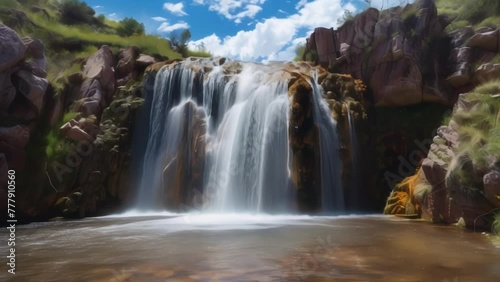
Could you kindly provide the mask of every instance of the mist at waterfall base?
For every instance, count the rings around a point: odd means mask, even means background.
[[[146,91],[144,115],[140,122],[142,136],[134,142],[143,149],[139,169],[140,175],[133,209],[140,211],[162,211],[184,212],[201,211],[207,213],[259,213],[278,214],[305,213],[298,209],[296,202],[297,193],[292,180],[291,163],[293,157],[290,148],[290,125],[291,99],[288,94],[290,72],[297,72],[307,77],[312,89],[313,111],[314,124],[318,127],[320,159],[319,170],[320,209],[313,214],[336,215],[355,212],[351,210],[347,211],[341,175],[342,165],[339,152],[340,146],[336,123],[327,104],[322,97],[322,89],[318,83],[316,70],[309,68],[304,69],[290,63],[273,63],[268,65],[238,62],[228,60],[218,63],[218,59],[190,59],[164,67],[155,75],[153,91]]]

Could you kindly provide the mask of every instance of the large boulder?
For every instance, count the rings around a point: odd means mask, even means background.
[[[151,56],[143,54],[140,54],[139,58],[137,59],[135,63],[137,67],[144,68],[148,67],[150,65],[157,63],[158,61],[157,59]]]
[[[16,125],[16,126],[5,128],[0,128],[0,150],[4,155],[7,161],[9,168],[20,171],[24,168],[25,162],[25,147],[29,140],[30,135],[27,127]]]
[[[495,170],[492,171],[484,175],[483,179],[484,189],[484,195],[487,200],[496,207],[500,207],[500,172]]]
[[[474,80],[475,80],[477,84],[484,83],[488,81],[491,81],[500,78],[500,64],[487,63],[480,66],[479,66],[475,73]]]
[[[113,54],[108,46],[104,45],[94,54],[90,57],[88,59],[84,67],[84,76],[89,79],[97,79],[104,90],[105,97],[108,104],[111,100],[115,90],[115,82],[114,61]]]
[[[45,55],[45,49],[44,45],[41,41],[37,39],[32,39],[28,37],[21,39],[27,48],[26,56],[31,58],[30,63],[30,68],[33,74],[39,77],[46,78],[47,76],[47,59]]]
[[[314,39],[319,61],[319,64],[325,67],[331,66],[335,62],[337,49],[336,48],[335,34],[333,29],[321,28],[316,28],[314,31],[315,35]]]
[[[48,85],[48,81],[46,79],[38,77],[29,72],[22,70],[20,70],[13,74],[17,78],[14,78],[15,83],[19,92],[33,105],[39,115],[41,113],[44,101],[45,93],[47,89]]]
[[[0,139],[4,142],[8,143],[19,148],[24,148],[27,144],[29,140],[30,136],[29,130],[28,128],[24,126],[16,125],[16,126],[5,128],[0,128]]]
[[[91,118],[81,118],[79,119],[73,119],[62,125],[59,130],[59,134],[72,141],[77,142],[84,141],[89,142],[93,142],[98,134],[99,128],[94,124],[95,120]]]
[[[25,55],[26,47],[23,43],[21,39],[15,31],[4,25],[0,24],[0,73],[8,70],[14,66],[23,59]]]
[[[442,28],[439,23],[437,9],[435,4],[435,0],[417,0],[415,3],[417,10],[417,19],[415,25],[415,38],[417,42],[421,43],[424,38],[432,36],[434,33],[439,32]]]
[[[492,30],[481,32],[479,32],[473,35],[467,42],[467,46],[471,47],[475,47],[486,50],[499,53],[500,51],[500,28],[495,29],[497,30]]]
[[[119,60],[116,67],[116,76],[118,79],[126,76],[131,73],[134,69],[136,61],[139,57],[140,56],[140,52],[139,48],[134,46],[133,46],[128,47],[128,48],[120,50],[118,57],[119,57]]]
[[[105,102],[104,97],[100,81],[97,79],[88,79],[84,81],[80,87],[79,96],[78,94],[78,99],[86,98],[90,98],[93,100],[99,101],[99,102],[103,107],[107,105],[106,100]]]
[[[12,84],[11,81],[11,74],[7,72],[0,72],[0,113],[5,112],[9,107],[13,101],[16,95],[16,90]]]
[[[357,15],[354,21],[354,35],[353,39],[352,46],[356,48],[356,50],[362,50],[371,44],[373,40],[375,27],[379,19],[379,10],[372,8],[370,8]]]

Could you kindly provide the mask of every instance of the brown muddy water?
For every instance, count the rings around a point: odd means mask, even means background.
[[[497,241],[486,234],[463,230],[453,226],[442,226],[391,217],[373,216],[318,217],[300,216],[279,216],[228,214],[222,215],[193,214],[185,215],[159,214],[141,215],[130,213],[124,215],[85,219],[77,221],[59,221],[18,226],[16,233],[16,275],[8,274],[6,263],[7,243],[4,239],[1,248],[3,260],[0,281],[230,281],[434,281],[439,282],[500,281],[500,246]],[[7,239],[8,233],[3,229],[0,236]]]

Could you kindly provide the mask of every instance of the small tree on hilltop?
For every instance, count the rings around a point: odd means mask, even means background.
[[[89,6],[85,3],[78,0],[62,0],[59,7],[60,13],[60,21],[64,24],[69,25],[88,24],[92,25],[93,24],[99,24],[99,21],[94,17],[95,11]]]
[[[354,21],[354,13],[350,10],[346,9],[345,8],[343,16],[337,19],[337,24],[339,27],[349,22]]]
[[[190,40],[191,36],[191,32],[187,29],[180,32],[182,33],[176,32],[172,32],[169,37],[170,43],[172,47],[173,50],[179,52],[184,58],[188,56],[188,52],[187,43]]]
[[[117,30],[118,35],[125,37],[128,37],[134,35],[140,35],[144,34],[145,31],[144,24],[140,23],[133,18],[129,18],[127,17],[120,21]]]

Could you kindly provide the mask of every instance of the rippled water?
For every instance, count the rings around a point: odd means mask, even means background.
[[[63,221],[31,224],[17,228],[16,276],[7,275],[4,262],[0,280],[27,281],[440,281],[500,281],[500,249],[489,236],[452,227],[381,216],[343,217],[275,216],[253,215],[206,215],[200,214],[178,215],[173,214],[139,215],[131,213],[125,215],[86,219],[78,221]],[[5,241],[1,246],[2,254],[7,253]],[[2,229],[1,237],[6,239],[7,233]]]

